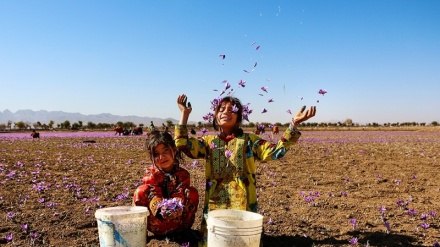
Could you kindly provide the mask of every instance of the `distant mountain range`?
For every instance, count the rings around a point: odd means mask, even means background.
[[[151,120],[157,126],[170,120],[174,123],[178,123],[178,120],[171,118],[161,119],[163,118],[150,117],[128,116],[113,115],[109,113],[105,113],[93,115],[85,115],[78,113],[71,113],[60,111],[51,111],[41,110],[37,111],[29,110],[19,110],[14,113],[7,109],[0,113],[0,123],[7,124],[8,121],[12,121],[14,123],[20,121],[31,124],[39,121],[42,124],[48,124],[52,120],[56,123],[54,124],[62,123],[67,120],[72,124],[81,120],[85,126],[88,122],[92,122],[96,124],[101,123],[108,123],[110,124],[120,122],[132,122],[137,125],[141,123],[148,126]]]

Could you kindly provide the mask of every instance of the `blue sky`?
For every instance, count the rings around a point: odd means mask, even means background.
[[[312,122],[336,122],[351,118],[355,123],[424,122],[440,121],[440,99],[440,1],[432,0],[308,1],[130,1],[35,1],[15,0],[0,2],[0,111],[8,109],[14,112],[21,109],[75,112],[86,114],[105,113],[179,119],[180,114],[175,101],[179,94],[186,93],[194,109],[189,121],[202,121],[202,116],[210,111],[210,103],[224,87],[222,81],[227,80],[243,103],[249,103],[253,112],[250,116],[251,122],[289,122],[288,108],[294,113],[303,105],[317,105],[317,114]],[[237,83],[241,80],[246,81],[246,87],[240,89]],[[323,96],[317,93],[320,88],[329,92]],[[268,94],[260,90],[262,86],[268,87]],[[226,54],[223,61],[219,54]],[[264,107],[268,113],[260,113]],[[267,103],[271,97],[275,102]]]

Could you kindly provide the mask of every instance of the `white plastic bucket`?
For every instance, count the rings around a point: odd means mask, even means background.
[[[147,207],[137,206],[120,206],[118,207],[113,207],[98,209],[95,213],[95,218],[97,219],[100,247],[145,247],[147,242],[147,219],[149,212]]]
[[[262,228],[263,216],[259,214],[247,211],[237,210],[220,209],[211,211],[208,214],[207,224],[208,232],[208,247],[240,247],[244,246],[253,247],[259,247],[261,238]]]

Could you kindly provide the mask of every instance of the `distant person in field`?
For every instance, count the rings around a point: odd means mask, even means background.
[[[272,129],[272,133],[275,134],[279,134],[279,127],[276,125],[274,125]]]
[[[290,146],[297,142],[301,135],[297,127],[301,123],[313,117],[317,111],[314,105],[307,112],[302,109],[295,115],[290,124],[279,141],[272,143],[263,139],[258,135],[251,133],[245,133],[241,127],[244,116],[244,108],[239,99],[228,95],[214,103],[213,126],[219,133],[207,135],[196,138],[188,136],[187,122],[192,109],[189,102],[187,106],[187,96],[183,94],[178,96],[177,103],[181,113],[179,124],[175,126],[174,136],[177,148],[185,153],[188,157],[196,159],[205,158],[205,169],[206,185],[202,224],[203,239],[200,243],[203,247],[207,242],[207,217],[209,211],[219,209],[232,209],[258,212],[258,206],[256,184],[256,170],[255,160],[268,161],[284,157]]]
[[[118,127],[117,125],[114,129],[115,133],[115,135],[120,134],[118,135],[122,135],[124,130],[123,127],[118,125]]]
[[[191,242],[193,247],[198,241],[197,235],[191,228],[194,222],[199,200],[199,195],[197,189],[190,185],[190,175],[188,171],[180,166],[184,161],[182,154],[176,147],[173,138],[168,132],[158,131],[153,131],[147,141],[147,147],[150,159],[152,163],[147,169],[142,181],[142,185],[138,187],[134,193],[133,204],[137,206],[143,206],[148,207],[150,214],[147,219],[147,227],[150,232],[161,237],[166,237],[177,242]]]
[[[31,134],[31,137],[34,138],[40,138],[40,133],[35,131],[34,129]]]
[[[150,121],[150,126],[149,127],[150,131],[154,131],[155,129],[155,125],[154,127],[153,121]]]

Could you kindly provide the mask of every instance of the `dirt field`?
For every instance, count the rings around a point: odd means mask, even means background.
[[[297,246],[352,246],[357,241],[357,246],[431,246],[440,241],[440,188],[439,179],[440,157],[440,131],[304,131],[300,142],[290,150],[285,158],[267,163],[259,163],[257,180],[259,196],[260,213],[264,215],[264,233],[262,240],[264,247]],[[145,136],[116,137],[111,133],[65,133],[54,135],[43,132],[40,139],[31,139],[28,134],[0,134],[0,246],[99,246],[97,225],[94,213],[98,208],[125,205],[130,205],[134,189],[139,185],[144,169],[148,164],[144,148]],[[204,182],[204,162],[188,159],[184,166],[192,173],[192,184],[199,189],[203,202]],[[147,246],[179,246],[178,244],[157,239],[149,234]],[[201,204],[193,229],[200,230]],[[95,140],[97,143],[83,143],[84,140]]]

